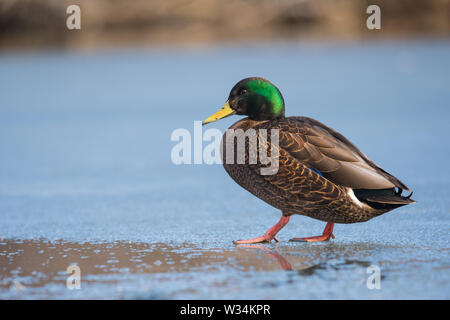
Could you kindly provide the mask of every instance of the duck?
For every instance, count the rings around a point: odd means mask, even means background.
[[[285,116],[285,102],[280,90],[267,79],[260,77],[250,77],[240,80],[231,90],[227,100],[223,107],[201,123],[205,125],[233,115],[246,116],[233,124],[224,134],[221,143],[221,156],[224,169],[235,182],[255,196],[282,212],[280,220],[262,236],[249,239],[232,241],[236,244],[251,244],[278,241],[277,234],[289,222],[291,215],[302,215],[325,222],[326,225],[321,235],[289,239],[295,242],[314,242],[327,241],[335,238],[333,232],[334,224],[345,224],[365,222],[392,210],[416,202],[411,198],[412,192],[408,195],[403,195],[403,191],[412,191],[405,184],[373,162],[342,134],[314,119],[302,116]],[[239,136],[236,132],[241,134],[245,146],[239,149]],[[266,157],[258,156],[258,150],[267,152]],[[251,139],[250,131],[258,139]]]

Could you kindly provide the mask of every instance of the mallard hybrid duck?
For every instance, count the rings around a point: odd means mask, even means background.
[[[333,227],[335,223],[349,223],[364,222],[396,208],[416,202],[408,196],[401,195],[403,190],[410,190],[404,183],[375,164],[344,136],[316,120],[305,117],[285,117],[285,106],[283,96],[277,87],[266,79],[255,77],[242,79],[233,87],[225,104],[220,110],[205,120],[202,125],[236,114],[248,116],[231,125],[230,129],[242,129],[242,133],[254,128],[256,132],[266,132],[265,137],[258,133],[258,145],[266,149],[270,154],[275,153],[278,167],[272,174],[262,174],[261,168],[268,167],[267,163],[248,161],[252,151],[250,139],[243,150],[246,162],[233,161],[227,161],[225,146],[227,142],[225,132],[222,142],[222,157],[224,168],[234,181],[254,195],[274,207],[282,211],[282,218],[262,236],[253,239],[233,241],[237,244],[243,244],[279,241],[276,235],[288,222],[291,215],[298,214],[328,222],[321,236],[297,238],[289,240],[304,242],[326,241],[333,237]],[[278,132],[278,146],[271,139],[273,132]]]

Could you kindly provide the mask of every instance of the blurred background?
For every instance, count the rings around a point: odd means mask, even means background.
[[[380,38],[449,37],[450,5],[448,0],[399,0],[395,1],[365,0],[233,0],[229,1],[213,0],[136,0],[132,1],[122,0],[3,0],[0,5],[0,46],[4,48],[84,48],[175,45],[189,46],[208,45],[222,43],[249,43],[273,41],[301,41],[307,39],[332,41],[351,40],[363,40]],[[66,8],[71,4],[78,4],[82,12],[82,32],[72,32],[65,28]],[[372,32],[366,28],[366,7],[374,4],[380,6],[382,13],[382,31]]]
[[[450,125],[450,0],[406,0],[384,1],[342,0],[133,0],[0,0],[0,299],[35,298],[254,299],[354,299],[450,298],[449,248],[450,210],[450,167]],[[278,85],[285,99],[287,116],[311,116],[345,135],[378,164],[411,187],[418,204],[407,206],[362,224],[336,225],[333,242],[305,245],[288,243],[286,239],[321,234],[324,223],[298,215],[279,233],[280,243],[265,246],[264,250],[236,248],[231,240],[260,236],[279,219],[279,212],[239,187],[227,175],[221,165],[173,165],[171,133],[179,127],[193,132],[193,121],[205,119],[223,105],[233,84],[248,76],[263,76]],[[83,290],[66,290],[66,268],[70,263],[81,267]],[[368,290],[365,284],[369,264],[382,267],[382,290]],[[75,4],[81,8],[81,29],[68,30],[66,7]],[[381,11],[381,29],[367,29],[367,6],[377,4]],[[233,116],[205,127],[224,130],[239,119]],[[288,266],[299,272],[287,273],[282,269]]]

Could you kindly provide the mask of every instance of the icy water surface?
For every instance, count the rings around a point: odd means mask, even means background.
[[[72,298],[191,299],[346,299],[450,298],[449,220],[450,92],[450,44],[441,42],[413,43],[376,43],[353,45],[272,46],[221,48],[196,51],[178,50],[132,50],[115,52],[12,54],[0,54],[0,299]],[[251,75],[264,76],[278,85],[284,94],[288,115],[304,115],[318,119],[344,134],[377,163],[412,187],[417,204],[400,208],[363,224],[335,225],[335,240],[324,243],[288,243],[289,238],[321,234],[325,223],[296,215],[279,234],[281,242],[254,246],[234,246],[232,240],[260,236],[279,219],[279,212],[248,193],[233,182],[219,165],[173,165],[170,155],[175,142],[169,140],[174,129],[185,128],[193,132],[193,120],[202,120],[217,110],[236,81]],[[81,290],[70,290],[66,287],[67,267],[77,265],[81,272]],[[367,282],[372,265],[381,269],[381,289],[368,289]],[[223,131],[239,118],[231,117],[208,126]]]

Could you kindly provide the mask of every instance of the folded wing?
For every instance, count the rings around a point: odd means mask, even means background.
[[[396,187],[400,189],[410,190],[409,188],[398,179],[379,167],[366,156],[354,145],[347,139],[336,131],[313,119],[305,117],[290,117],[280,121],[279,125],[280,129],[279,142],[280,147],[287,151],[294,157],[306,165],[321,172],[324,177],[336,184],[356,189],[391,189]]]

